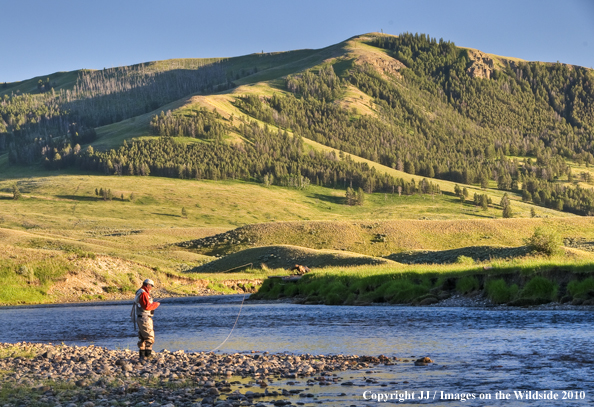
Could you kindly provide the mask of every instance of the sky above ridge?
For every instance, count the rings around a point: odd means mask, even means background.
[[[2,19],[2,39],[0,43],[0,82],[12,82],[61,71],[69,71],[83,68],[96,69],[174,58],[232,57],[257,52],[285,51],[306,48],[322,48],[363,33],[379,31],[396,35],[403,32],[421,33],[451,41],[460,46],[475,48],[494,54],[548,62],[561,62],[594,68],[594,0],[539,0],[458,1],[418,0],[316,1],[220,0],[216,1],[184,0],[102,0],[97,2],[73,0],[0,0]]]

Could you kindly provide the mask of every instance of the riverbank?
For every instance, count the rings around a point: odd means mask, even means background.
[[[268,275],[266,271],[256,270],[250,273],[197,273],[166,270],[115,257],[82,252],[74,252],[62,253],[57,251],[24,249],[0,245],[0,306],[40,304],[72,303],[79,302],[129,300],[134,298],[135,292],[147,277],[155,281],[155,296],[160,297],[174,297],[254,293]]]
[[[424,306],[495,306],[499,305],[516,306],[536,306],[553,303],[577,306],[594,306],[594,264],[589,260],[577,260],[564,254],[555,256],[537,256],[507,261],[475,262],[470,259],[463,259],[455,264],[431,264],[388,266],[333,267],[309,273],[298,279],[268,278],[257,292],[251,296],[251,300],[270,300],[287,298],[299,304],[352,305],[393,304]]]
[[[137,352],[129,350],[113,350],[92,346],[83,347],[20,342],[15,344],[0,343],[0,404],[7,406],[27,405],[32,406],[92,407],[97,406],[212,406],[264,406],[263,402],[280,406],[303,400],[313,402],[315,395],[307,391],[313,387],[323,386],[354,385],[337,376],[338,372],[372,369],[379,365],[414,364],[415,360],[371,356],[270,354],[257,352],[228,354],[171,352],[164,350],[148,360],[139,361]],[[417,365],[428,365],[417,361]]]

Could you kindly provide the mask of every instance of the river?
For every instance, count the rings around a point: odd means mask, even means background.
[[[353,382],[354,386],[308,387],[324,405],[373,405],[378,393],[398,394],[415,392],[415,399],[401,402],[397,399],[390,401],[400,405],[453,405],[444,398],[471,398],[465,403],[475,406],[508,405],[555,406],[591,404],[594,387],[594,315],[590,311],[573,310],[485,309],[395,306],[341,307],[245,302],[233,334],[221,348],[221,352],[242,352],[259,351],[322,354],[347,354],[396,356],[410,361],[428,355],[437,364],[419,368],[408,362],[374,368],[373,372],[341,372],[340,376]],[[129,317],[130,302],[14,307],[0,308],[0,342],[22,341],[84,345],[92,344],[112,348],[136,348],[136,339]],[[156,350],[210,351],[226,338],[234,324],[241,305],[242,296],[167,298],[155,314]],[[542,399],[519,402],[516,398],[528,396]],[[420,392],[428,392],[430,400],[420,399]],[[541,398],[556,396],[560,399],[551,401]],[[376,383],[365,383],[370,376]],[[495,399],[509,395],[507,400]]]

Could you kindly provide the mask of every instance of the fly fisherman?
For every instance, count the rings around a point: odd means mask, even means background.
[[[154,311],[161,304],[158,302],[154,302],[150,292],[154,286],[154,282],[150,279],[146,279],[140,289],[136,293],[131,315],[135,328],[138,326],[138,332],[139,340],[138,344],[139,350],[139,357],[141,361],[146,357],[148,358],[152,356],[152,347],[155,337],[154,333],[152,316],[154,315]]]

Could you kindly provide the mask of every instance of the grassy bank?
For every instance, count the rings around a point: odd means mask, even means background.
[[[476,264],[472,259],[461,257],[457,264],[433,265],[363,266],[349,268],[345,267],[329,268],[311,273],[295,282],[287,282],[280,279],[268,279],[251,299],[274,299],[289,297],[306,304],[347,305],[367,305],[375,303],[430,305],[456,294],[488,297],[494,304],[535,305],[555,301],[570,302],[576,305],[594,305],[594,262],[590,259],[577,259],[562,255],[551,257],[530,257],[511,260]]]

